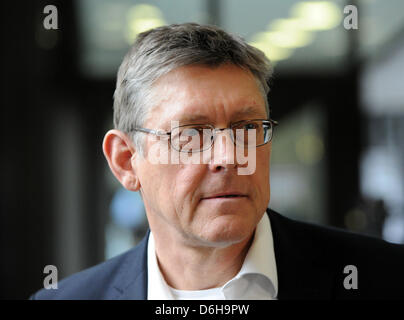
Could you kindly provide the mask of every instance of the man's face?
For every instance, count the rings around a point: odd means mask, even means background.
[[[234,151],[227,139],[222,139],[226,132],[217,135],[214,148],[216,158],[223,164],[216,164],[210,161],[199,164],[152,164],[146,159],[133,160],[133,164],[140,181],[141,189],[151,229],[155,233],[164,234],[166,239],[177,239],[196,246],[213,246],[222,247],[242,241],[251,235],[269,203],[270,194],[269,179],[270,143],[256,148],[256,171],[250,175],[239,175],[237,169],[238,165],[235,155],[233,163],[225,163]],[[171,130],[171,121],[179,121],[179,125],[188,124],[210,124],[217,128],[226,128],[231,123],[242,120],[267,118],[264,99],[252,74],[233,65],[223,65],[216,68],[201,66],[190,66],[178,68],[163,76],[157,81],[153,88],[154,101],[148,119],[144,124],[144,128]],[[217,194],[230,192],[243,195],[235,197],[215,197]],[[146,152],[157,142],[148,140],[145,145]]]

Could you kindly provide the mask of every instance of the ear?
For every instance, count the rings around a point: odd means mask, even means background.
[[[138,191],[140,188],[140,182],[136,173],[136,169],[133,164],[136,162],[131,160],[136,152],[132,140],[124,133],[115,129],[107,132],[103,141],[103,151],[112,172],[115,176],[126,189],[133,191]]]

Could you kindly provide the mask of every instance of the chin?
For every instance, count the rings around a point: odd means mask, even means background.
[[[241,242],[245,240],[252,234],[257,224],[250,220],[244,219],[240,217],[228,215],[215,218],[216,219],[204,227],[201,237],[208,246],[225,247]]]

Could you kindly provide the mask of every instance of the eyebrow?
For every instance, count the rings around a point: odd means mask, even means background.
[[[267,118],[265,109],[264,108],[265,114],[263,117],[261,111],[257,109],[257,107],[250,106],[246,106],[245,108],[234,113],[232,116],[233,119],[242,116],[249,116],[259,118]]]
[[[193,114],[189,115],[186,115],[182,117],[179,118],[180,123],[181,122],[185,122],[190,121],[188,122],[203,121],[208,121],[211,119],[207,116],[202,114]]]
[[[255,107],[251,106],[247,106],[242,109],[232,114],[231,120],[243,120],[242,117],[246,117],[263,118],[267,118],[266,113],[263,117],[262,112],[261,112]],[[211,119],[208,115],[194,113],[194,114],[184,116],[179,119],[180,122],[192,122],[199,121],[197,122],[204,121],[208,123]]]

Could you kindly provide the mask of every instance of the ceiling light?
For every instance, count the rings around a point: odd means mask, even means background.
[[[264,52],[265,55],[272,61],[278,61],[286,59],[290,57],[292,53],[292,50],[285,48],[278,47],[269,43],[269,42],[259,38],[258,34],[258,38],[255,39],[249,44],[255,47]]]
[[[129,9],[127,16],[127,25],[126,36],[128,43],[132,44],[137,35],[140,33],[166,24],[164,20],[163,15],[159,8],[155,6],[151,5],[144,4],[136,5]]]
[[[335,4],[331,2],[327,1],[310,1],[306,2],[301,2],[294,5],[291,10],[291,14],[295,19],[299,21],[300,27],[305,30],[326,30],[334,28],[341,22],[342,16],[341,11],[343,10]]]

